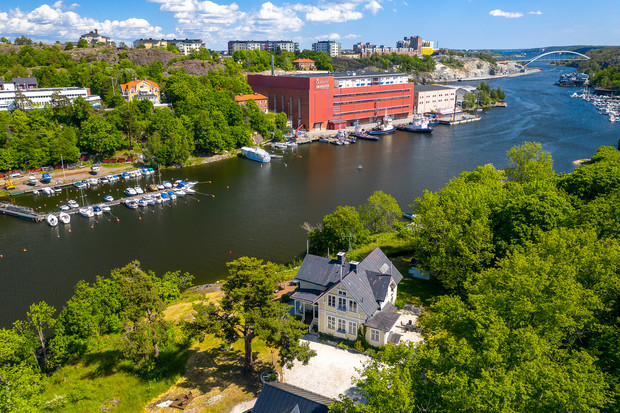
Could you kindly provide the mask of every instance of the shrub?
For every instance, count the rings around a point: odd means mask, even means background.
[[[282,303],[287,303],[291,300],[290,299],[289,295],[285,293],[285,294],[282,295],[281,300]]]
[[[354,346],[355,350],[359,351],[360,352],[364,352],[364,346],[361,340],[359,339],[355,341]]]

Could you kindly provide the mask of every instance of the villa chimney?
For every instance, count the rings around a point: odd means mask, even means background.
[[[98,34],[98,29],[93,30],[95,31],[95,34]]]
[[[339,252],[337,253],[338,261],[341,266],[345,264],[345,252]]]
[[[359,262],[355,261],[351,261],[349,262],[350,266],[350,271],[356,271],[359,264]]]

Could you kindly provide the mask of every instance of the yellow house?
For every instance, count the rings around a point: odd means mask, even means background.
[[[377,248],[360,262],[346,262],[344,252],[337,253],[337,260],[308,254],[305,258],[295,279],[299,284],[299,289],[290,297],[294,302],[295,310],[309,326],[310,331],[316,326],[319,332],[343,339],[356,340],[360,326],[367,328],[365,337],[369,344],[377,347],[390,343],[397,344],[401,336],[395,332],[396,323],[399,317],[394,303],[397,295],[397,286],[403,277],[381,250]]]
[[[160,104],[160,90],[158,84],[149,80],[134,80],[121,85],[121,92],[126,101],[141,100],[150,100],[154,104]]]
[[[161,39],[154,39],[150,38],[148,39],[140,39],[133,42],[135,48],[136,47],[143,46],[147,49],[149,49],[155,47],[159,47],[166,48],[168,44],[167,40]]]

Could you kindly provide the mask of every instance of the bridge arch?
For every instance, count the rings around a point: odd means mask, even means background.
[[[572,54],[585,58],[586,60],[590,60],[590,57],[580,53],[572,51],[568,51],[560,50],[558,51],[553,51],[544,53],[530,60],[523,64],[524,67],[537,60],[545,56],[553,54]]]

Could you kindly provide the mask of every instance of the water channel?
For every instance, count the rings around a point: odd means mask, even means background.
[[[111,216],[94,220],[74,215],[70,225],[51,228],[43,223],[36,224],[0,215],[0,327],[24,317],[30,303],[45,300],[58,308],[69,298],[78,280],[93,281],[97,275],[109,275],[110,271],[137,258],[143,267],[159,274],[173,269],[195,274],[195,283],[212,282],[225,277],[227,261],[246,255],[284,263],[305,251],[306,233],[300,226],[305,222],[315,224],[339,205],[360,205],[377,189],[392,194],[404,211],[425,189],[436,190],[462,171],[490,162],[500,169],[506,165],[506,150],[526,140],[541,142],[545,150],[552,153],[556,172],[571,172],[573,160],[590,157],[600,145],[616,145],[620,134],[620,125],[612,124],[587,102],[569,98],[574,90],[551,86],[561,73],[573,70],[545,65],[541,72],[525,76],[489,81],[492,87],[501,86],[506,93],[508,107],[485,110],[482,121],[452,127],[438,125],[432,135],[420,135],[398,132],[377,142],[358,141],[355,145],[342,146],[314,143],[285,150],[284,157],[263,165],[239,157],[202,166],[164,171],[162,179],[187,178],[201,182],[195,189],[203,195],[177,200],[176,205],[151,207],[146,210],[130,210],[122,206],[113,207]],[[65,189],[62,195],[51,197],[26,195],[16,198],[17,203],[45,211],[58,211],[57,205],[80,196],[75,190]],[[89,203],[101,202],[104,193],[121,194],[126,185],[118,183],[84,191]]]

